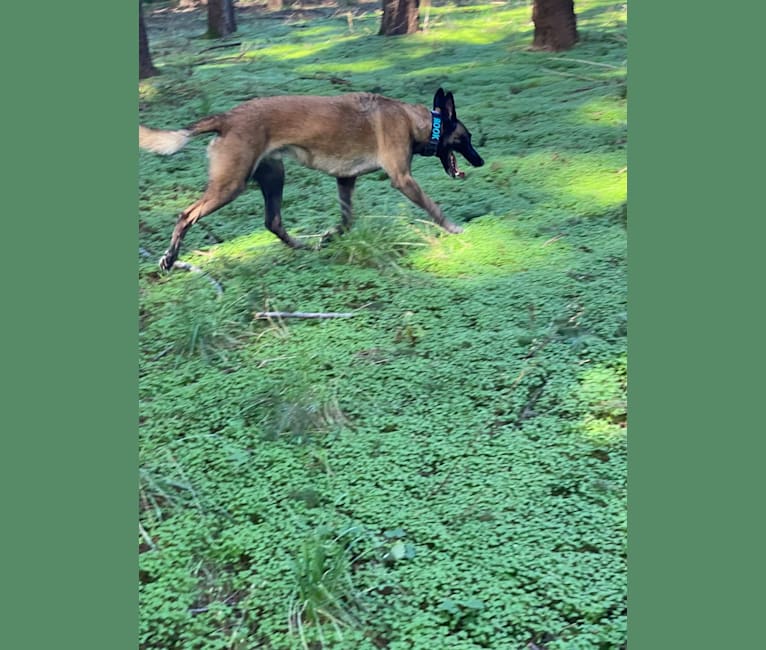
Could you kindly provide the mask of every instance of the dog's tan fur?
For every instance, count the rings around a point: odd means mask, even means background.
[[[368,93],[351,93],[333,97],[305,96],[281,96],[252,99],[224,113],[205,118],[182,130],[159,130],[139,126],[139,144],[141,148],[165,155],[177,152],[195,135],[208,132],[218,133],[208,146],[209,178],[204,196],[180,214],[168,251],[159,263],[164,269],[172,268],[185,231],[199,219],[231,201],[242,192],[251,176],[260,184],[266,203],[266,226],[290,246],[303,246],[300,242],[289,236],[282,226],[280,208],[284,174],[281,159],[285,155],[294,158],[303,165],[337,177],[344,227],[349,227],[351,220],[351,197],[356,176],[380,169],[387,173],[393,186],[426,211],[434,221],[449,232],[461,231],[422,190],[410,174],[410,163],[415,148],[429,141],[431,129],[431,111],[424,105],[414,105]]]

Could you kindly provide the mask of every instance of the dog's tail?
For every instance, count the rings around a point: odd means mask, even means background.
[[[184,147],[191,137],[191,133],[187,129],[177,130],[159,130],[153,129],[139,125],[139,148],[163,155],[170,155],[175,153]]]
[[[220,133],[222,126],[221,116],[207,117],[184,129],[176,130],[159,130],[139,125],[139,148],[163,155],[171,155],[182,149],[192,137],[200,133],[213,132]]]

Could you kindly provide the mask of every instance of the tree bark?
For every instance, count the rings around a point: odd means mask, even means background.
[[[382,0],[383,13],[379,35],[383,35],[387,36],[411,34],[417,32],[419,19],[419,0]]]
[[[145,26],[141,2],[139,2],[139,79],[147,78],[159,74],[159,71],[153,64],[148,44],[148,40]]]
[[[557,51],[570,49],[579,39],[576,24],[576,19],[573,0],[534,0],[532,19],[535,25],[533,47],[546,50]]]
[[[207,15],[208,21],[208,29],[207,36],[210,38],[220,38],[228,35],[236,31],[236,24],[233,4],[233,0],[208,0],[208,11]]]

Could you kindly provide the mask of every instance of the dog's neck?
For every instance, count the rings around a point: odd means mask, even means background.
[[[416,143],[419,145],[415,153],[425,156],[432,156],[436,155],[439,143],[444,131],[444,124],[443,119],[440,113],[432,110],[431,113],[431,124],[429,134],[429,140],[425,143]]]

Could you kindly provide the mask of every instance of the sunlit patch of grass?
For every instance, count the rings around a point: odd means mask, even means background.
[[[568,205],[579,211],[600,211],[625,202],[627,197],[627,176],[625,168],[625,157],[623,152],[603,153],[592,152],[582,153],[548,151],[536,153],[526,157],[519,175],[524,177],[535,176],[534,181],[538,187],[556,197],[564,205]]]
[[[151,80],[139,80],[139,101],[150,101],[158,96],[158,90],[156,84],[152,83]]]
[[[609,365],[601,364],[585,371],[582,375],[579,391],[579,398],[587,408],[587,412],[578,427],[585,438],[597,444],[607,444],[625,439],[627,420],[627,363],[625,357],[616,363]]]
[[[469,277],[507,275],[535,268],[560,264],[569,251],[565,245],[556,240],[532,239],[520,235],[510,218],[487,216],[472,221],[461,235],[438,237],[428,249],[413,254],[412,261],[415,268],[440,276],[455,277]]]
[[[456,6],[452,3],[437,6],[433,5],[427,9],[432,15],[441,16],[447,15],[458,21],[474,19],[478,16],[487,20],[490,15],[496,17],[497,22],[501,22],[513,15],[526,17],[531,20],[531,4],[525,0],[513,0],[509,2],[491,2],[478,4],[468,4],[461,6]]]
[[[285,254],[289,254],[290,250],[271,232],[264,228],[258,228],[252,233],[224,241],[210,249],[210,262],[233,263],[245,263],[252,260],[262,254],[266,248],[272,248],[278,250],[284,249]]]
[[[336,47],[341,43],[357,39],[358,36],[339,36],[325,41],[297,43],[293,41],[286,43],[274,44],[262,49],[255,50],[248,54],[248,56],[255,57],[265,57],[277,60],[287,61],[321,55],[325,51]]]
[[[331,24],[315,23],[310,22],[303,25],[300,31],[300,34],[293,39],[294,42],[307,40],[322,39],[329,37],[333,37],[343,30],[341,29],[336,21]]]
[[[620,126],[626,126],[626,110],[624,102],[618,102],[611,98],[598,97],[580,106],[572,116],[572,120],[583,122],[593,122],[601,125]]]
[[[449,28],[444,30],[435,30],[439,43],[454,43],[462,45],[485,45],[492,44],[512,38],[518,38],[520,30],[530,29],[531,9],[526,5],[508,9],[501,8],[497,5],[478,5],[466,7],[434,7],[430,9],[435,28],[440,26]]]
[[[607,419],[595,417],[591,415],[587,415],[582,421],[580,426],[580,430],[583,436],[592,443],[600,445],[608,445],[626,438],[626,427],[616,424]]]
[[[595,28],[612,31],[617,27],[626,27],[627,17],[627,2],[618,3],[614,3],[609,7],[603,7],[598,3],[599,7],[598,11],[589,15],[586,13],[588,9],[592,9],[597,3],[586,0],[579,0],[577,8],[578,18],[578,27],[591,28]]]
[[[481,61],[470,61],[462,63],[457,63],[446,61],[439,65],[422,66],[403,75],[407,77],[442,75],[446,76],[459,70],[461,72],[477,69],[481,69],[483,65]],[[463,102],[460,106],[463,107]]]

